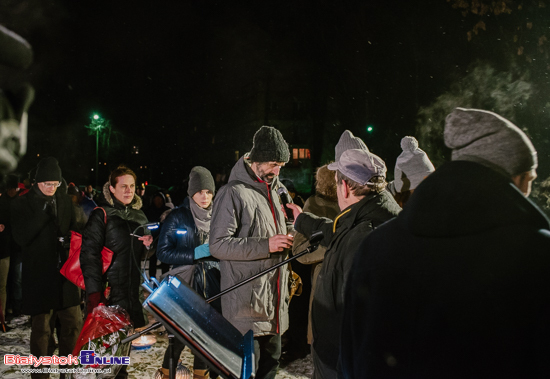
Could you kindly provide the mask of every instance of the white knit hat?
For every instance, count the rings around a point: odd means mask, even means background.
[[[397,159],[394,174],[394,184],[396,191],[400,193],[415,189],[426,176],[435,171],[435,168],[425,152],[418,147],[418,142],[415,137],[407,136],[401,140],[401,147],[403,151]]]

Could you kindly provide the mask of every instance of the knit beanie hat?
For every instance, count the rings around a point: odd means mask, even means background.
[[[403,151],[397,158],[394,173],[394,185],[397,192],[404,192],[415,189],[426,176],[435,171],[435,167],[429,159],[426,153],[418,147],[418,142],[415,137],[407,136],[401,140],[401,147]]]
[[[345,130],[342,134],[335,148],[335,161],[338,162],[343,152],[350,149],[359,149],[369,151],[366,145],[359,137],[355,137],[349,130]]]
[[[508,120],[492,112],[475,109],[456,108],[452,113],[447,116],[444,134],[445,145],[452,149],[452,160],[466,160],[475,161],[491,168],[503,171],[511,177],[537,168],[537,152],[527,135],[516,126]]]
[[[279,130],[269,126],[262,126],[255,134],[253,140],[253,147],[249,155],[250,161],[253,162],[288,162],[290,157],[289,147]]]
[[[200,166],[196,166],[192,168],[189,176],[188,187],[188,195],[191,197],[197,193],[203,190],[210,190],[215,195],[215,183],[213,178],[209,170],[204,167]]]
[[[55,181],[62,182],[62,173],[60,168],[56,159],[52,157],[48,157],[41,160],[38,165],[36,171],[35,178],[35,182],[39,183],[49,181]]]

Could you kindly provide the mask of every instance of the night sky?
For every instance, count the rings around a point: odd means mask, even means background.
[[[29,114],[29,150],[18,171],[25,174],[45,155],[58,157],[66,179],[83,185],[94,180],[95,140],[85,127],[95,111],[111,123],[110,147],[100,147],[100,183],[118,163],[126,163],[138,171],[139,178],[166,187],[182,182],[193,165],[204,165],[216,173],[227,172],[233,164],[236,149],[242,154],[251,148],[254,131],[265,123],[280,127],[290,145],[308,146],[311,150],[313,167],[327,162],[341,132],[346,129],[363,138],[371,150],[384,158],[391,172],[400,148],[400,138],[415,134],[418,108],[428,105],[468,72],[468,66],[476,60],[490,59],[497,69],[507,48],[496,36],[491,43],[467,42],[466,33],[475,23],[475,17],[463,15],[446,1],[351,1],[344,4],[328,0],[306,1],[160,1],[141,3],[126,1],[89,1],[7,0],[0,5],[0,22],[30,41],[35,53],[34,63],[26,72],[3,75],[2,86],[9,86],[18,81],[27,80],[36,88],[36,97]],[[269,108],[275,97],[303,104],[305,110],[295,127],[282,126]],[[259,92],[266,94],[266,110],[258,113]],[[484,32],[486,40],[497,28]],[[366,131],[367,125],[375,126],[373,134]],[[139,155],[132,154],[133,146],[139,147]],[[503,15],[498,22],[508,22]]]

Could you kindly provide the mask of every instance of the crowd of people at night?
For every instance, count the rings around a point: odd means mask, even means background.
[[[297,259],[311,283],[311,291],[301,295],[306,307],[292,308],[290,288],[292,272],[285,264],[230,292],[210,304],[243,334],[254,331],[254,365],[257,378],[275,378],[284,351],[301,342],[313,356],[314,378],[413,377],[424,378],[503,377],[546,377],[550,311],[550,226],[548,217],[528,198],[537,168],[537,152],[526,134],[507,119],[486,110],[455,108],[445,119],[444,142],[452,152],[452,159],[436,169],[415,138],[407,135],[401,141],[402,152],[397,158],[392,181],[387,182],[387,164],[360,139],[346,129],[335,146],[334,160],[316,169],[314,194],[302,204],[281,197],[296,191],[291,182],[280,178],[290,157],[289,147],[279,129],[262,125],[253,136],[253,147],[234,164],[227,184],[217,188],[209,168],[203,167],[198,156],[187,180],[187,195],[181,204],[173,204],[167,193],[144,194],[137,186],[136,174],[123,164],[113,170],[97,194],[91,185],[83,189],[68,180],[54,156],[40,160],[31,183],[23,184],[16,175],[7,175],[0,200],[0,303],[3,317],[31,315],[31,355],[50,356],[58,345],[60,356],[72,353],[85,317],[101,304],[118,305],[127,311],[136,329],[148,325],[141,303],[141,268],[148,260],[150,277],[179,276],[204,298],[208,298],[305,250],[313,233],[324,232],[318,250]],[[71,230],[83,233],[80,260],[86,289],[85,293],[59,273],[68,255],[67,237]],[[158,367],[157,377],[169,378],[169,363],[177,361],[185,345],[177,340]],[[205,360],[197,355],[192,368],[194,378],[216,377]],[[101,252],[105,246],[114,253],[109,267],[103,272]],[[142,226],[159,222],[160,230],[151,232]],[[32,374],[33,378],[46,378],[49,374]],[[128,376],[124,367],[116,377]]]

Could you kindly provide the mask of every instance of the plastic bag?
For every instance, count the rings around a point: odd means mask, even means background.
[[[134,329],[127,312],[119,306],[107,306],[100,304],[87,317],[72,354],[79,357],[82,350],[94,351],[94,357],[122,357],[129,356],[131,342],[121,345],[121,341],[133,333]],[[82,363],[72,368],[78,368],[111,369],[110,373],[99,374],[94,376],[100,378],[106,378],[115,377],[122,365],[114,364],[110,365],[93,364],[87,365]],[[78,376],[73,375],[73,378]]]

